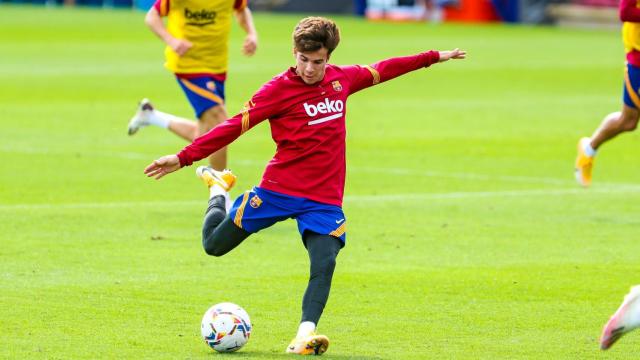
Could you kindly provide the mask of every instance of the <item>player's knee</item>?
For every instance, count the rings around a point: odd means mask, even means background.
[[[331,277],[336,266],[336,257],[332,255],[328,255],[319,260],[314,264],[312,264],[312,269],[314,270],[311,272],[317,276],[326,277]]]
[[[206,254],[211,256],[218,257],[223,256],[226,252],[221,247],[217,246],[215,239],[214,239],[210,237],[204,237],[203,240],[203,247]]]
[[[622,126],[624,131],[633,131],[637,128],[638,120],[637,118],[628,118],[624,120]]]

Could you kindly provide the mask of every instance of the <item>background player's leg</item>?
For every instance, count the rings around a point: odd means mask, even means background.
[[[222,105],[217,105],[206,110],[200,115],[198,123],[198,136],[202,135],[219,124],[225,121],[228,117],[225,107]],[[221,171],[227,167],[227,148],[224,147],[209,156],[209,162],[211,167],[216,170]]]
[[[194,140],[198,133],[198,126],[197,122],[179,117],[174,115],[157,110],[148,99],[142,99],[139,104],[137,111],[129,123],[128,128],[129,135],[133,135],[138,132],[141,128],[152,125],[167,129],[182,138],[190,142]]]
[[[635,130],[640,116],[640,112],[636,109],[623,104],[623,108],[622,112],[618,112],[607,115],[599,127],[594,133],[591,138],[591,145],[595,150],[604,143],[623,132]]]
[[[327,301],[329,295],[333,273],[336,265],[336,258],[341,248],[342,244],[340,240],[330,235],[322,235],[308,231],[303,235],[310,259],[310,276],[307,288],[303,298],[302,311],[302,322],[312,322],[317,325]]]
[[[168,125],[168,129],[175,134],[180,137],[189,142],[191,142],[197,137],[198,129],[197,122],[190,120],[171,115],[172,117]]]
[[[203,246],[207,254],[214,256],[222,256],[234,248],[250,235],[250,233],[240,228],[233,222],[231,218],[227,217],[225,206],[226,198],[222,195],[218,195],[211,198],[205,215],[202,233]]]

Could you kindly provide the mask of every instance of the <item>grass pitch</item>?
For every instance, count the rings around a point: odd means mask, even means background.
[[[592,132],[604,115],[619,108],[624,59],[619,32],[525,27],[370,23],[357,19],[337,17],[344,38],[331,60],[336,64],[371,63],[383,58],[433,49],[463,48],[469,52],[469,59],[438,65],[355,95],[350,99],[348,122],[348,173],[345,208],[349,224],[347,247],[340,253],[331,296],[319,329],[333,340],[326,359],[600,358],[597,341],[601,328],[631,285],[640,282],[637,271],[640,200],[638,134],[627,134],[604,146],[596,164],[594,186],[587,191],[576,187],[571,176],[577,139]],[[151,127],[129,138],[125,128],[139,98],[150,97],[161,110],[192,118],[190,107],[171,75],[162,68],[162,45],[144,26],[141,12],[0,6],[0,340],[0,358],[111,359],[287,358],[283,351],[296,329],[308,271],[307,257],[292,220],[258,233],[224,258],[206,257],[200,246],[200,230],[207,194],[189,167],[158,182],[143,177],[142,170],[153,158],[178,151],[185,143],[163,130]],[[261,84],[292,64],[290,32],[300,17],[257,13],[254,17],[261,36],[258,54],[250,59],[240,56],[242,33],[235,27],[230,50],[231,60],[227,90],[229,112],[234,114]],[[255,327],[249,344],[232,356],[213,354],[200,339],[199,320],[209,306],[220,301],[235,301],[249,312]],[[236,194],[256,184],[274,149],[266,122],[232,144],[230,166],[240,176]],[[609,358],[629,358],[638,348],[639,334],[630,334],[605,355]]]

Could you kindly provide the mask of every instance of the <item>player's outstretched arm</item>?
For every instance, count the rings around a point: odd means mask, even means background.
[[[439,51],[439,62],[443,62],[447,61],[451,59],[465,59],[466,57],[466,51],[456,48],[456,49],[449,51]]]
[[[155,160],[144,169],[144,173],[149,177],[155,177],[156,180],[161,178],[166,175],[180,169],[180,163],[179,159],[177,155],[167,155]]]

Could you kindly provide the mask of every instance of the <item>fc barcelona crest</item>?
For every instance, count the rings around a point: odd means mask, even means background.
[[[343,90],[342,86],[339,81],[333,81],[332,83],[333,89],[337,92],[339,92]]]
[[[263,201],[256,195],[254,195],[250,200],[250,202],[249,203],[252,208],[257,208],[261,205]]]

